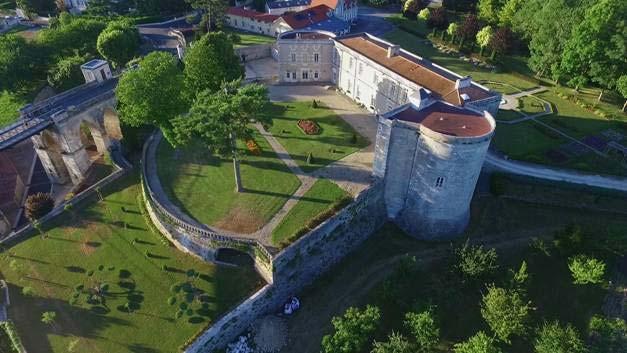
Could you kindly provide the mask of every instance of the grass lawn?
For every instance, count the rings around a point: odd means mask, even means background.
[[[14,122],[19,118],[19,114],[18,110],[24,106],[25,102],[16,96],[11,94],[6,91],[2,91],[0,94],[0,128],[10,124]]]
[[[325,179],[320,179],[312,186],[289,212],[272,233],[272,241],[275,246],[285,243],[290,243],[294,241],[298,238],[298,232],[313,219],[324,212],[332,209],[337,202],[349,196],[347,193],[334,183]]]
[[[536,123],[532,121],[526,121],[524,122],[512,125],[497,123],[496,132],[492,142],[495,147],[513,159],[528,161],[538,163],[548,163],[545,153],[551,149],[568,142],[568,140],[556,134]]]
[[[140,212],[138,200],[140,189],[137,175],[132,175],[120,180],[103,190],[105,202],[89,201],[45,227],[46,239],[34,236],[5,250],[0,257],[0,273],[10,284],[11,298],[10,316],[16,324],[28,352],[49,353],[63,353],[70,352],[95,353],[177,352],[185,342],[263,284],[253,269],[216,266],[185,254],[163,241],[161,235],[153,233]],[[40,320],[43,312],[56,311],[56,319],[53,325],[44,325]],[[90,294],[98,287],[104,288],[104,300],[88,303]],[[193,299],[181,318],[174,319],[180,304]],[[190,268],[200,275],[189,283],[185,272]],[[185,291],[188,285],[199,296],[186,298]],[[22,295],[23,287],[32,287],[33,296]],[[168,297],[174,297],[175,303],[169,306]]]
[[[160,145],[158,151],[158,172],[163,187],[172,201],[181,207],[183,211],[200,221],[206,224],[238,232],[251,233],[262,227],[282,206],[290,195],[294,193],[301,183],[298,179],[276,155],[266,140],[254,129],[254,139],[262,152],[257,156],[253,155],[240,143],[242,154],[241,169],[242,181],[246,192],[236,193],[232,160],[219,158],[210,154],[207,148],[198,144],[176,151],[164,140]]]
[[[501,82],[508,84],[523,90],[533,88],[538,86],[537,81],[518,72],[513,70],[504,68],[499,72],[493,72],[490,70],[473,66],[472,64],[459,59],[457,56],[453,56],[439,51],[434,47],[430,45],[429,41],[421,38],[413,34],[400,29],[397,29],[386,34],[384,38],[393,43],[401,45],[403,48],[447,68],[461,75],[470,75],[476,81],[481,81],[483,80]],[[512,61],[511,66],[521,66],[516,61],[521,59],[519,58],[508,57],[508,60]]]
[[[500,93],[505,94],[513,94],[521,92],[521,90],[517,88],[510,85],[503,84],[494,82],[484,82],[486,83],[482,83],[482,85]]]
[[[323,166],[327,165],[367,146],[368,142],[347,123],[343,120],[330,109],[319,104],[318,108],[312,108],[310,100],[301,102],[275,103],[267,109],[273,120],[270,131],[290,154],[304,172],[310,172]],[[320,128],[320,133],[316,135],[307,135],[297,125],[299,119],[314,120]],[[313,161],[307,163],[308,153],[312,153]]]
[[[555,248],[550,240],[545,242],[550,255],[546,255],[527,244],[527,239],[547,236],[575,221],[585,229],[583,251],[590,251],[607,261],[607,269],[614,269],[615,258],[627,250],[627,216],[577,210],[569,207],[569,198],[563,208],[488,196],[473,200],[471,223],[464,235],[455,244],[459,244],[466,238],[489,240],[524,239],[507,247],[499,248],[500,267],[496,274],[482,282],[464,285],[450,272],[451,266],[448,253],[451,243],[429,243],[415,240],[405,235],[395,226],[387,225],[343,261],[302,293],[300,297],[303,307],[289,322],[293,342],[287,352],[319,353],[322,336],[332,332],[331,317],[342,315],[349,306],[379,305],[382,313],[382,321],[374,339],[381,341],[393,330],[409,337],[413,336],[402,326],[403,315],[408,311],[435,306],[442,340],[436,352],[450,352],[453,343],[466,339],[480,330],[490,331],[480,315],[479,303],[486,284],[492,282],[502,286],[507,277],[509,268],[518,268],[523,259],[527,261],[530,278],[527,288],[531,302],[537,309],[532,313],[531,334],[527,340],[515,339],[512,346],[502,346],[504,353],[527,353],[532,351],[533,330],[544,320],[558,320],[572,323],[582,334],[592,314],[601,312],[603,299],[607,291],[601,286],[574,286],[566,264],[569,254]],[[401,260],[407,258],[416,255],[416,266],[400,266]],[[581,190],[566,191],[572,201],[581,199]],[[526,191],[526,197],[531,192],[541,194],[543,190]],[[314,304],[322,302],[327,303],[323,308]],[[430,258],[424,250],[433,251]],[[623,198],[621,208],[627,207]],[[371,352],[369,345],[364,352]]]
[[[518,99],[518,109],[523,113],[527,115],[531,115],[539,113],[544,111],[544,102],[536,97],[530,96],[526,96]]]
[[[262,35],[249,32],[239,31],[232,29],[225,29],[224,31],[228,33],[235,33],[240,36],[241,40],[240,42],[235,44],[235,48],[263,44],[270,44],[275,42],[276,38],[269,36]]]
[[[506,121],[510,121],[522,118],[524,117],[522,114],[517,111],[513,110],[507,110],[499,109],[497,117],[496,115],[496,119]]]

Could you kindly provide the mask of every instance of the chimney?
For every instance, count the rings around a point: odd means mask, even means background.
[[[400,46],[398,45],[392,45],[388,47],[387,53],[387,57],[390,58],[391,58],[398,55],[400,51]]]
[[[470,87],[471,83],[471,78],[470,76],[466,76],[466,77],[459,79],[457,79],[455,85],[455,89],[459,89],[463,88]]]
[[[420,88],[409,96],[409,101],[414,108],[419,111],[425,108],[435,102],[430,95],[424,88]]]

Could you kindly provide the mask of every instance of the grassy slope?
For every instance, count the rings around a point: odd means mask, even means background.
[[[548,162],[544,154],[549,149],[557,147],[569,141],[562,137],[553,138],[545,134],[536,128],[536,123],[532,121],[526,121],[515,125],[497,124],[496,133],[493,139],[493,145],[499,150],[507,154],[510,158],[538,162]]]
[[[286,351],[290,353],[318,353],[322,336],[332,331],[331,317],[340,315],[350,306],[362,306],[368,303],[379,305],[382,309],[382,326],[375,338],[382,341],[393,330],[412,337],[402,326],[402,315],[416,305],[420,307],[430,304],[437,305],[443,342],[438,352],[448,352],[452,343],[465,339],[480,329],[488,330],[480,315],[479,305],[481,285],[470,289],[458,288],[459,283],[445,281],[449,265],[445,262],[429,263],[427,259],[417,256],[420,271],[391,278],[401,255],[434,248],[449,249],[449,243],[430,243],[414,240],[394,226],[388,224],[362,246],[302,293],[300,298],[304,306],[289,324],[294,343]],[[551,235],[553,231],[574,222],[592,229],[595,244],[611,245],[619,253],[627,248],[627,217],[610,214],[549,206],[494,197],[486,197],[473,200],[471,223],[458,243],[466,237],[474,239],[506,239]],[[499,255],[503,265],[494,279],[498,284],[506,274],[508,267],[517,267],[523,258],[528,261],[530,277],[529,295],[533,305],[538,308],[532,315],[534,327],[547,318],[573,323],[579,330],[583,329],[591,315],[600,311],[605,291],[598,287],[573,285],[566,264],[566,258],[553,251],[550,257],[541,255],[527,247],[524,242]],[[560,202],[579,205],[582,191],[564,190]],[[514,342],[514,348],[503,346],[505,353],[530,353],[529,342]],[[533,195],[543,198],[546,190],[555,190],[555,186],[537,187],[523,190],[525,197]],[[323,309],[314,304],[321,302],[328,303]],[[622,208],[627,207],[622,199]],[[612,240],[600,241],[604,238]]]
[[[16,121],[19,116],[18,108],[19,110],[25,103],[21,100],[12,95],[5,91],[0,92],[0,127],[8,125]]]
[[[294,234],[312,219],[328,209],[337,201],[349,195],[334,183],[325,179],[320,179],[305,193],[303,197],[289,212],[272,233],[272,242],[277,245],[286,240],[293,241]]]
[[[179,205],[184,211],[203,223],[241,232],[253,232],[265,224],[280,208],[301,183],[278,158],[265,139],[255,131],[254,138],[263,153],[259,156],[255,156],[246,151],[242,154],[241,171],[243,184],[246,192],[237,194],[235,188],[232,161],[212,156],[205,147],[196,145],[176,153],[165,140],[158,148],[158,172],[163,186],[172,201]]]
[[[137,197],[140,190],[137,177],[132,176],[117,182],[114,190],[104,190],[106,202],[86,204],[73,215],[60,216],[54,227],[47,231],[48,238],[43,240],[39,236],[23,241],[4,252],[0,260],[0,271],[10,284],[12,305],[10,313],[28,350],[40,353],[66,353],[71,341],[78,340],[75,353],[174,352],[192,336],[262,284],[253,270],[216,266],[199,260],[161,243],[160,236],[152,233],[139,211]],[[186,280],[186,269],[194,269],[202,274],[194,284],[210,296],[209,307],[174,321],[175,307],[167,304],[166,300],[173,295],[169,287]],[[77,305],[71,306],[68,302],[76,285],[83,284],[89,287],[100,280],[110,284],[106,305],[110,311],[100,306],[86,304],[86,293],[80,296]],[[53,326],[45,326],[39,321],[44,311],[56,311],[57,319]],[[138,310],[131,313],[122,312],[118,307],[132,301]],[[36,292],[33,298],[20,295],[23,286],[32,287]],[[131,273],[129,279],[121,280],[118,273],[123,269]],[[122,281],[134,283],[135,287],[133,291],[119,285]],[[96,271],[92,277],[86,276],[85,271]],[[112,224],[109,211],[118,224]],[[171,268],[167,272],[162,269],[163,264]],[[145,255],[146,250],[153,254],[150,258]],[[125,207],[129,212],[122,212],[120,207]],[[97,268],[101,265],[105,268],[101,271]],[[122,221],[128,225],[125,230]]]
[[[366,146],[368,142],[363,137],[353,130],[351,126],[329,109],[321,105],[315,109],[311,107],[311,102],[307,101],[302,102],[276,103],[269,108],[269,113],[273,119],[273,125],[270,130],[292,157],[305,172],[310,172],[344,157]],[[315,121],[321,128],[321,133],[317,135],[305,135],[297,125],[298,119],[307,119]],[[313,163],[307,165],[307,157],[310,152],[314,157]],[[352,143],[353,134],[357,139],[357,143]]]
[[[239,35],[241,39],[241,42],[234,45],[236,48],[262,44],[270,44],[275,42],[277,40],[273,37],[258,34],[230,29],[223,30],[228,33],[235,33]]]

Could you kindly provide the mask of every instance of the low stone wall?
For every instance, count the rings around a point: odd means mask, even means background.
[[[250,61],[265,58],[271,57],[272,44],[258,44],[260,45],[255,45],[244,47],[236,48],[235,52],[238,56],[242,62]]]
[[[386,215],[383,200],[383,189],[381,184],[375,184],[360,194],[353,203],[275,256],[273,260],[273,283],[267,285],[220,319],[183,351],[187,353],[207,353],[224,347],[239,335],[246,331],[255,320],[268,314],[280,311],[287,298],[298,293],[356,248],[386,222]]]

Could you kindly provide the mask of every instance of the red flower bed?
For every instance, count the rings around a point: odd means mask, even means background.
[[[302,119],[298,121],[298,125],[301,130],[306,134],[308,135],[312,135],[319,134],[320,130],[320,128],[316,122],[309,120],[302,120]]]
[[[255,141],[251,139],[246,141],[246,145],[249,151],[254,155],[260,155],[261,153],[261,151],[258,145]]]

